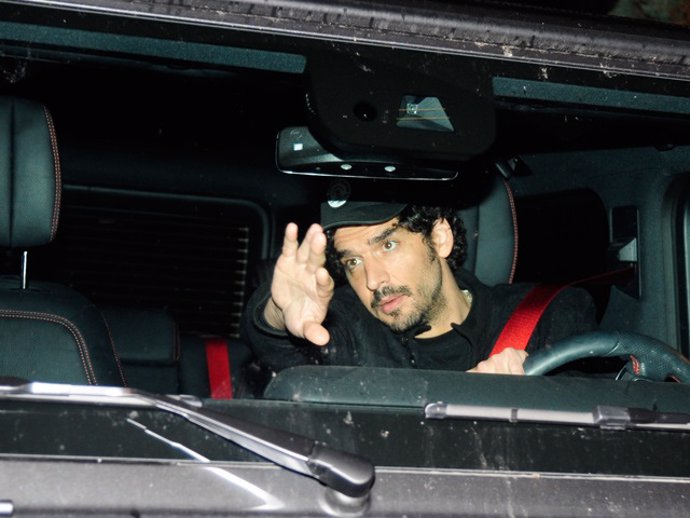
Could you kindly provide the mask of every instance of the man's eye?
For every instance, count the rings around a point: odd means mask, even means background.
[[[345,268],[351,271],[357,266],[359,265],[360,261],[358,258],[352,258],[345,260],[343,263]]]
[[[398,242],[394,241],[385,241],[383,244],[383,250],[386,251],[391,251],[395,249],[398,245]]]

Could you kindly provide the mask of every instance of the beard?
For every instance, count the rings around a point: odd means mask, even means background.
[[[373,310],[377,310],[382,300],[386,297],[402,295],[413,297],[414,304],[410,311],[405,315],[400,307],[386,315],[393,320],[383,322],[395,332],[403,333],[415,328],[432,323],[437,316],[446,307],[447,301],[442,292],[442,279],[440,262],[434,258],[429,266],[436,264],[436,268],[427,268],[428,275],[424,276],[416,292],[408,285],[396,286],[385,286],[375,292],[370,305]]]

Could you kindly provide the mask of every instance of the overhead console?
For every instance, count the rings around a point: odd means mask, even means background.
[[[441,59],[421,53],[410,53],[396,63],[370,57],[366,58],[351,50],[347,53],[325,53],[309,57],[307,68],[309,87],[307,96],[308,128],[288,128],[279,135],[278,152],[278,166],[284,172],[365,177],[387,177],[401,179],[450,179],[457,176],[458,163],[479,156],[493,144],[495,133],[495,116],[490,78],[478,71],[473,61]]]

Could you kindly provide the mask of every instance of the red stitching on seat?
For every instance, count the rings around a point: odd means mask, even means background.
[[[513,283],[516,270],[518,254],[518,243],[519,237],[517,219],[517,214],[513,192],[507,180],[502,179],[508,197],[511,214],[514,237],[513,257],[512,261],[511,270],[509,276],[508,283]]]
[[[631,365],[632,363],[633,372],[636,376],[640,374],[640,363],[638,359],[634,356],[630,354]]]
[[[48,110],[44,105],[44,111],[50,136],[51,146],[53,153],[55,181],[55,198],[53,210],[50,239],[53,240],[57,231],[60,213],[61,197],[61,172],[59,154],[59,150],[57,144],[57,139],[52,116]]]
[[[0,310],[0,317],[28,319],[49,321],[50,322],[64,326],[72,335],[75,340],[88,383],[94,386],[98,384],[85,340],[76,326],[68,320],[58,315],[39,312],[26,312],[15,310]]]

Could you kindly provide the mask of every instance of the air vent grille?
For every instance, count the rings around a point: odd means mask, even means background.
[[[57,239],[42,252],[39,261],[40,267],[51,280],[68,284],[99,304],[169,309],[185,333],[238,336],[240,315],[244,304],[248,265],[253,255],[257,253],[254,238],[258,231],[255,211],[247,206],[180,198],[171,199],[149,198],[144,196],[110,195],[86,196],[80,193],[66,193]]]

